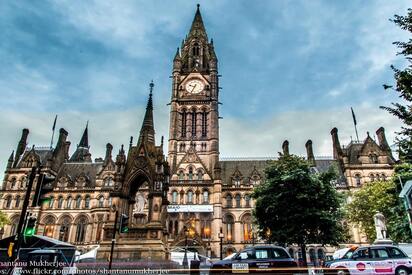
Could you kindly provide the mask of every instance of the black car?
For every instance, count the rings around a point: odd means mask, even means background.
[[[291,274],[296,273],[297,268],[297,264],[294,260],[283,247],[268,245],[260,245],[241,250],[231,259],[214,262],[211,268],[211,274],[222,274],[245,273],[253,274],[258,273],[274,273]]]

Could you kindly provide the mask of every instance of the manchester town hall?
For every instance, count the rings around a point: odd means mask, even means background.
[[[188,34],[173,58],[170,110],[169,141],[155,141],[155,135],[152,91],[155,85],[150,82],[147,106],[138,138],[114,152],[111,144],[107,143],[105,157],[92,160],[87,126],[73,154],[69,154],[70,141],[67,129],[60,129],[55,147],[42,147],[28,146],[29,130],[24,128],[17,147],[9,157],[0,194],[0,209],[9,216],[11,223],[0,230],[2,238],[16,233],[29,173],[33,166],[40,166],[43,173],[54,179],[50,184],[46,200],[39,206],[30,205],[28,211],[37,218],[36,234],[75,244],[79,250],[86,250],[95,245],[100,245],[97,258],[105,258],[109,256],[116,213],[129,216],[129,227],[127,232],[117,234],[114,258],[130,258],[169,259],[172,252],[184,248],[187,241],[189,247],[200,254],[215,257],[219,257],[221,240],[224,254],[228,254],[260,241],[255,234],[252,216],[254,202],[251,198],[252,189],[265,180],[264,170],[271,159],[219,159],[219,81],[218,62],[213,39],[209,39],[198,7]],[[355,190],[367,182],[377,179],[384,180],[392,176],[394,160],[382,127],[376,131],[377,142],[368,135],[363,141],[341,146],[336,128],[331,130],[334,155],[329,158],[315,158],[311,140],[306,142],[307,159],[313,166],[314,171],[324,171],[335,164],[341,175],[335,187],[343,192]],[[353,244],[367,241],[355,226],[350,226]],[[311,259],[322,255],[326,250],[318,244],[308,248]],[[286,141],[282,145],[284,154],[288,153],[290,144]],[[291,246],[288,251],[297,258],[297,249]],[[37,182],[37,176],[34,181],[33,191]]]

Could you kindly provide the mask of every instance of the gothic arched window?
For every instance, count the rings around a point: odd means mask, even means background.
[[[49,208],[53,208],[54,206],[54,198],[55,197],[51,196],[49,202]]]
[[[182,137],[186,137],[187,120],[187,115],[186,110],[183,110],[183,112],[181,114],[182,125],[181,134]]]
[[[226,197],[226,205],[228,208],[232,207],[232,197],[229,193]]]
[[[188,191],[187,196],[187,204],[192,204],[193,202],[193,192],[192,191]]]
[[[13,189],[15,188],[16,184],[16,178],[13,177],[10,181],[10,188]]]
[[[360,186],[361,184],[361,178],[360,174],[356,174],[355,176],[355,180],[356,186]]]
[[[227,241],[232,241],[234,230],[234,220],[232,216],[231,215],[227,215],[226,218],[226,237]]]
[[[86,196],[85,201],[85,208],[89,208],[90,206],[90,196]]]
[[[69,217],[65,217],[61,223],[59,233],[59,240],[64,242],[68,242],[69,238],[70,227],[71,225],[71,221]]]
[[[73,201],[72,197],[68,197],[67,202],[67,208],[70,209],[71,209],[72,205],[72,201]]]
[[[27,179],[25,176],[21,178],[20,183],[20,188],[22,189],[26,188],[27,183]]]
[[[375,181],[375,177],[374,174],[370,174],[370,178],[371,182]],[[378,181],[378,178],[377,179]]]
[[[172,194],[172,203],[175,204],[177,203],[177,199],[178,193],[177,191],[173,191]]]
[[[369,157],[371,163],[373,164],[377,164],[378,162],[378,157],[377,155],[373,153],[374,154],[370,154]]]
[[[197,180],[202,180],[203,178],[203,174],[202,170],[198,170],[197,175]]]
[[[250,215],[251,214],[247,214],[242,217],[243,236],[244,241],[250,241],[252,238],[252,219]]]
[[[192,54],[195,56],[199,56],[200,54],[200,47],[198,43],[196,43],[193,45]]]
[[[49,216],[45,218],[44,225],[44,230],[43,235],[49,237],[53,237],[54,232],[54,228],[56,221],[55,223],[55,218],[51,216]]]
[[[202,137],[207,137],[207,115],[206,111],[203,111],[202,116]]]
[[[81,203],[82,199],[81,196],[78,196],[76,199],[76,208],[80,209],[79,208],[81,207]]]
[[[204,190],[203,193],[203,203],[205,204],[209,203],[209,194],[208,190]]]
[[[189,172],[188,176],[189,180],[193,180],[193,168],[191,167],[189,168]]]
[[[82,217],[77,223],[76,230],[75,242],[83,242],[85,241],[85,237],[87,226],[87,222],[86,218]]]
[[[195,110],[193,110],[192,115],[192,128],[191,137],[196,137],[197,120],[197,114]]]
[[[245,207],[250,207],[250,197],[247,193],[244,197],[245,199]]]
[[[184,172],[181,170],[180,169],[178,176],[179,180],[184,180]]]
[[[58,207],[57,208],[61,209],[63,206],[63,197],[59,197],[58,200]]]
[[[9,197],[6,197],[5,202],[5,208],[8,208],[6,209],[10,208],[12,199],[11,196],[7,196]]]
[[[241,207],[241,198],[240,194],[236,194],[235,198],[236,202],[236,207],[239,208]]]
[[[15,201],[15,208],[19,208],[20,201],[20,197],[21,196],[17,195]]]
[[[381,175],[382,180],[385,181],[386,181],[386,176],[383,172]]]
[[[104,207],[104,198],[102,195],[99,199],[99,207],[102,208]]]

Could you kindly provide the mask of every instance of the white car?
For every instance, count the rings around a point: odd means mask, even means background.
[[[325,270],[325,273],[331,273],[341,275],[347,274],[360,275],[388,274],[405,275],[412,273],[412,260],[398,247],[390,245],[372,245],[370,246],[360,247],[355,251],[349,259],[344,259],[335,261],[328,264],[329,269]]]

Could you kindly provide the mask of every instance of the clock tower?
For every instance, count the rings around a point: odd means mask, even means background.
[[[197,10],[188,35],[182,42],[181,49],[178,48],[173,61],[173,83],[172,87],[169,144],[169,150],[168,159],[171,169],[172,180],[195,179],[213,180],[213,170],[218,161],[219,157],[218,95],[219,93],[217,59],[214,49],[213,40],[209,40],[206,32],[198,5]]]

